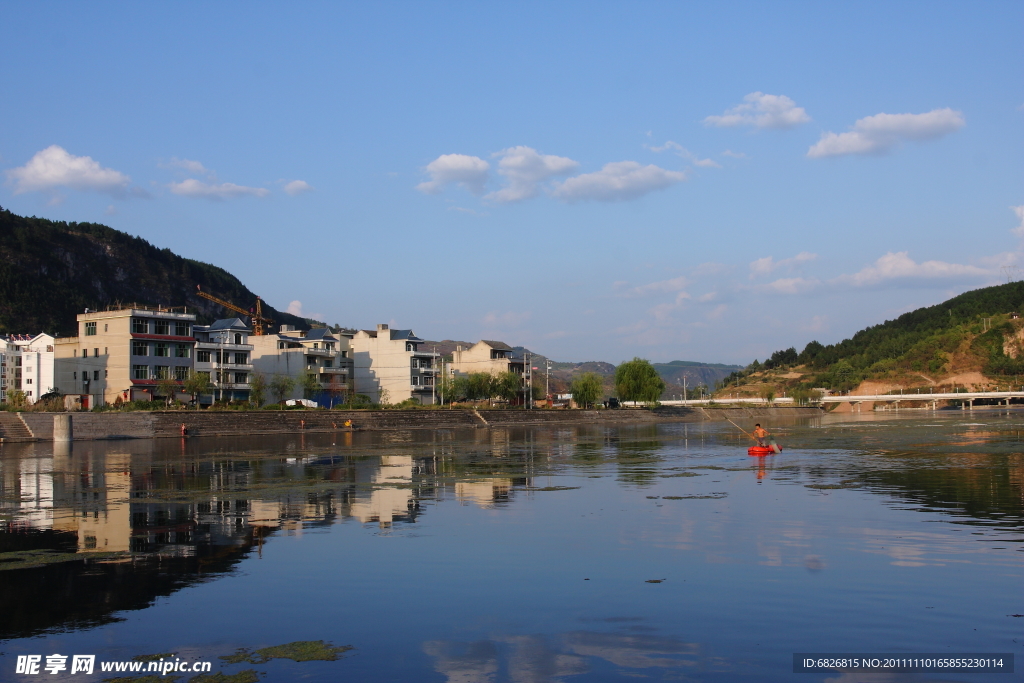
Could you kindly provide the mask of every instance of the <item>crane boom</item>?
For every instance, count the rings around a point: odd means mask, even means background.
[[[205,292],[201,291],[201,286],[197,284],[197,294],[201,297],[218,304],[227,309],[241,314],[250,317],[253,329],[253,334],[261,336],[267,333],[267,328],[275,323],[273,320],[262,315],[262,302],[260,297],[257,298],[253,308],[248,311],[232,303]]]

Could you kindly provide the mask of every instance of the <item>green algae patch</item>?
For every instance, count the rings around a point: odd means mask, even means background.
[[[524,490],[531,491],[555,491],[574,490],[582,488],[578,486],[547,486],[545,487],[528,487]]]
[[[147,662],[154,661],[158,661],[162,659],[168,659],[175,656],[178,653],[172,652],[168,653],[150,654],[138,655],[132,658],[132,661]]]
[[[32,550],[16,551],[0,553],[0,571],[43,567],[47,565],[80,561],[101,561],[129,557],[129,553],[105,552],[71,553],[54,551],[42,549]]]
[[[706,476],[699,473],[686,471],[687,472],[681,472],[669,474],[664,474],[658,476],[661,478],[670,478],[687,477],[691,477]]]
[[[219,657],[230,664],[246,662],[254,664],[261,664],[274,659],[290,659],[297,662],[316,661],[336,661],[339,655],[354,649],[350,646],[335,646],[321,640],[317,641],[297,641],[281,645],[268,647],[252,651],[247,648],[239,648],[234,654]]]
[[[188,683],[258,683],[259,679],[259,675],[254,669],[248,669],[234,674],[226,674],[219,672],[212,674],[200,674],[188,680]]]
[[[727,497],[727,493],[723,492],[716,492],[711,494],[703,495],[669,496],[662,496],[662,499],[667,500],[676,500],[699,499],[719,499]]]

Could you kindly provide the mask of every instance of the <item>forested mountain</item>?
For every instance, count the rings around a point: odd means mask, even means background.
[[[734,386],[750,375],[803,367],[804,384],[843,390],[856,386],[862,380],[882,377],[893,379],[912,375],[934,383],[955,372],[977,371],[997,382],[1001,378],[1024,376],[1024,352],[1019,353],[1024,336],[1024,320],[1017,318],[1024,305],[1024,282],[1012,282],[967,292],[940,304],[915,310],[883,323],[867,328],[836,344],[824,345],[812,340],[800,353],[794,348],[777,351],[762,363],[756,360],[750,366],[727,377],[722,384]]]
[[[104,309],[108,306],[131,303],[172,306],[186,306],[204,322],[236,315],[216,304],[196,296],[197,283],[207,292],[247,309],[257,297],[236,277],[219,267],[178,256],[168,249],[160,249],[141,239],[100,224],[60,222],[19,216],[0,208],[0,334],[48,332],[57,335],[76,334],[76,315],[86,309]],[[275,309],[264,302],[264,313],[276,322],[309,329],[308,320]]]

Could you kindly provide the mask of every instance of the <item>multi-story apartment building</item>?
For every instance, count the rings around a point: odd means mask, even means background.
[[[253,371],[252,356],[254,347],[250,342],[251,329],[239,318],[217,320],[209,326],[194,325],[193,329],[196,340],[194,366],[196,372],[205,374],[210,378],[212,395],[200,397],[200,402],[248,400],[250,393],[250,383]]]
[[[43,333],[35,335],[7,335],[0,337],[0,401],[7,401],[7,391],[22,391],[28,403],[33,403],[40,397],[55,387],[54,364],[54,337],[48,334]]]
[[[368,396],[375,403],[381,402],[383,389],[388,403],[399,403],[411,398],[423,404],[431,404],[435,401],[434,384],[439,355],[420,348],[424,340],[415,336],[412,330],[395,330],[384,324],[378,324],[376,330],[361,330],[355,333],[351,342],[356,393]]]
[[[292,392],[284,399],[303,398],[313,398],[321,402],[345,400],[340,396],[351,388],[353,362],[349,337],[342,335],[335,336],[328,328],[316,328],[306,331],[297,330],[287,325],[282,325],[278,334],[250,337],[253,348],[252,363],[254,371],[262,374],[269,383],[274,375],[286,375],[296,381]],[[327,396],[305,396],[302,379],[308,373],[314,374]]]
[[[515,353],[512,347],[501,341],[482,340],[467,348],[460,345],[456,347],[452,357],[451,369],[455,374],[485,373],[496,375],[505,372],[512,372],[519,375],[524,375],[526,369],[523,357]]]
[[[196,316],[182,310],[137,305],[131,308],[103,311],[87,311],[77,316],[79,336],[55,339],[56,388],[65,394],[83,396],[82,407],[88,408],[117,400],[153,400],[157,393],[157,384],[161,378],[184,379],[193,367],[193,354],[196,341],[192,334]]]

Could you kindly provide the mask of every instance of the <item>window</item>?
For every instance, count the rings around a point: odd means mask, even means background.
[[[97,334],[97,328],[95,322],[85,322],[84,325],[84,330],[85,336],[93,336]]]
[[[108,324],[104,324],[104,332],[107,332],[108,330]]]
[[[328,358],[323,360],[323,367],[328,368],[334,367],[333,366],[333,360]]]
[[[314,342],[313,345],[313,349],[317,349],[319,348],[319,344],[318,342]]]
[[[95,380],[99,380],[99,372],[98,370],[94,370],[93,373],[93,379]]]
[[[219,364],[226,361],[227,353],[222,356],[222,352],[218,350],[215,353],[215,361]]]
[[[235,373],[235,384],[244,384],[248,383],[248,377],[247,373]]]
[[[244,343],[242,334],[235,334],[234,337],[234,344],[239,345],[243,344]]]
[[[84,358],[88,357],[88,349],[83,349],[82,352],[82,357]]]
[[[109,347],[104,347],[104,355],[109,355],[108,348]]]
[[[431,376],[427,376],[423,377],[423,383],[424,385],[429,386],[433,385],[433,377]]]
[[[317,358],[315,357],[309,356],[311,357],[307,357],[307,365],[311,366],[312,367],[317,365]]]
[[[149,379],[149,366],[145,365],[133,365],[133,379],[138,380],[145,380]]]
[[[155,334],[162,335],[170,335],[170,325],[169,321],[165,320],[155,320]]]
[[[412,376],[411,381],[412,386],[418,386],[419,384],[419,377],[417,376]]]
[[[248,354],[244,352],[236,352],[234,355],[234,363],[240,365],[244,365],[248,363]]]
[[[348,351],[346,350],[344,350],[340,352],[341,357],[344,358],[348,358]]]
[[[281,341],[278,342],[278,347],[279,349],[283,349],[286,347],[285,342]]]
[[[137,334],[144,334],[148,333],[148,320],[145,319],[133,318],[131,324],[131,332]]]
[[[169,377],[169,366],[154,366],[155,374],[155,378],[159,380],[166,379]]]
[[[211,352],[208,350],[197,350],[196,355],[196,362],[207,363],[211,362]]]
[[[414,357],[411,361],[411,366],[414,370],[415,369],[419,368],[419,360],[415,358]]]
[[[411,343],[407,343],[406,346],[406,351],[416,351],[415,344]]]
[[[170,345],[166,343],[157,343],[155,346],[155,356],[160,357],[170,357]]]
[[[177,344],[176,346],[175,357],[180,358],[190,358],[190,350],[191,348],[189,344]]]
[[[132,343],[132,355],[137,356],[149,356],[149,346],[146,342],[134,341]]]
[[[187,379],[189,370],[188,366],[176,366],[174,370],[175,379],[179,381],[183,381]]]
[[[32,384],[32,380],[31,378],[27,378],[25,383],[28,384]]]
[[[175,323],[175,332],[176,336],[190,336],[189,323],[187,322],[179,322],[181,321]]]
[[[73,372],[73,379],[76,380],[77,380],[77,371]]]
[[[427,369],[431,368],[432,362],[431,364],[431,359],[425,358],[420,359],[420,368]]]
[[[108,370],[104,370],[104,379],[108,378]]]
[[[96,357],[100,356],[99,355],[99,350],[98,348],[94,348],[93,351],[93,355]]]
[[[334,349],[334,343],[332,342],[325,342],[325,349],[329,351],[333,351]]]

